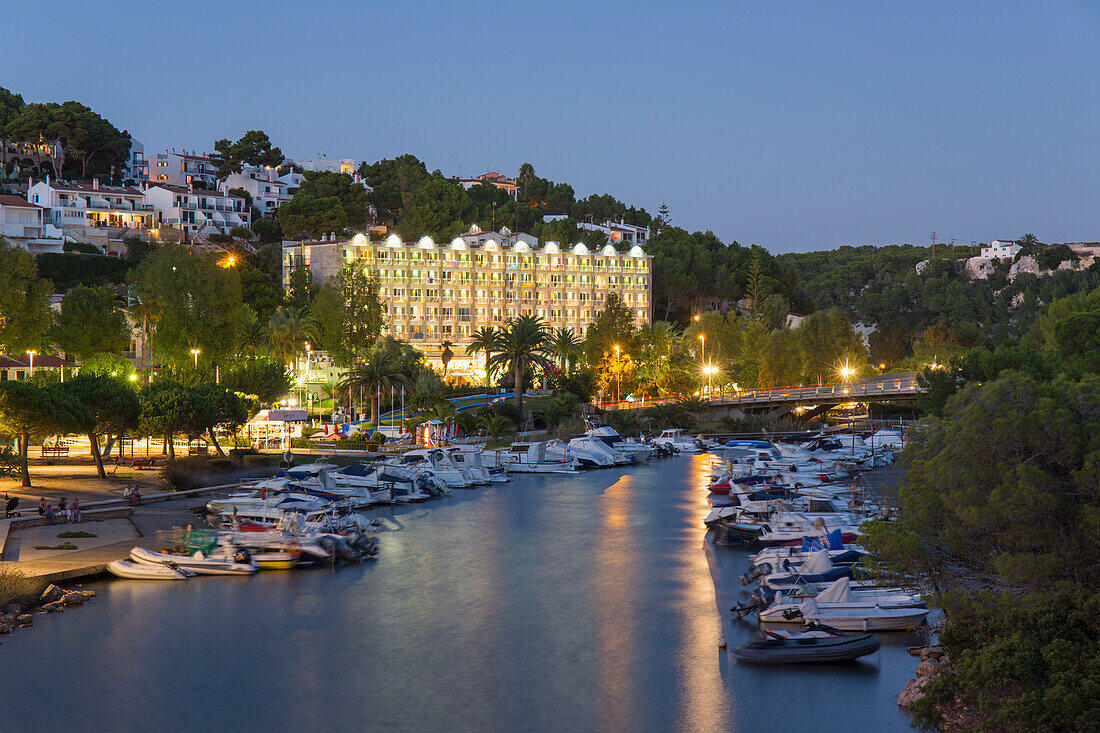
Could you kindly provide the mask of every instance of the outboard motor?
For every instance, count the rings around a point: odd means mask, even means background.
[[[234,562],[242,564],[252,564],[252,557],[250,552],[245,548],[238,548],[232,555]]]

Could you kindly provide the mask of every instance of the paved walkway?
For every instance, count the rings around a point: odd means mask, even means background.
[[[4,552],[2,565],[14,567],[26,575],[40,577],[49,582],[55,582],[104,573],[108,562],[127,557],[131,548],[139,545],[155,550],[163,549],[164,544],[157,541],[157,531],[190,524],[198,525],[200,519],[188,508],[204,504],[208,497],[192,496],[181,500],[167,501],[140,506],[128,519],[112,519],[96,522],[89,521],[76,524],[59,524],[12,530]],[[23,550],[29,543],[40,544],[34,537],[53,537],[47,544],[59,544],[65,540],[57,539],[56,534],[64,531],[84,531],[101,535],[108,543],[94,542],[70,551],[37,551],[24,559]],[[131,529],[127,532],[123,523],[128,523]],[[74,539],[70,541],[76,544],[83,541]]]
[[[114,467],[113,462],[104,466],[109,478],[103,479],[98,477],[93,459],[89,456],[76,455],[65,458],[44,460],[32,457],[29,461],[29,472],[33,488],[28,489],[21,486],[18,479],[0,478],[0,494],[19,497],[20,501],[19,509],[26,515],[28,511],[34,511],[43,496],[54,506],[60,497],[76,497],[80,503],[121,498],[126,485],[131,482],[137,484],[144,495],[166,490],[166,483],[160,478],[158,469],[136,470],[121,466],[113,476]],[[30,455],[34,455],[37,449],[32,447]]]

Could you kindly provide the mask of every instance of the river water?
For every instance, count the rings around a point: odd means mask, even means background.
[[[728,608],[743,596],[737,577],[747,566],[744,550],[710,545],[703,531],[709,458],[683,456],[636,467],[561,476],[516,476],[511,483],[457,491],[443,501],[366,513],[385,519],[381,555],[367,565],[258,574],[251,578],[197,578],[182,584],[115,580],[90,585],[100,592],[94,602],[60,615],[39,616],[35,627],[4,638],[0,653],[0,730],[251,731],[339,730],[522,731],[910,730],[895,700],[918,662],[904,650],[919,639],[913,634],[881,634],[882,650],[855,663],[822,667],[755,667],[738,664],[719,644],[749,641],[754,625],[732,621]]]

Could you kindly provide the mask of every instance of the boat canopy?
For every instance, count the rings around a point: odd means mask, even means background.
[[[830,585],[816,597],[817,603],[850,603],[852,599],[850,588],[850,581],[848,577],[842,577],[834,582]]]
[[[831,560],[827,551],[823,550],[812,553],[802,566],[801,571],[802,575],[816,575],[825,573],[833,567]]]

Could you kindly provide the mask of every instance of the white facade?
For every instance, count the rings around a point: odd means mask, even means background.
[[[44,221],[45,209],[13,195],[0,195],[0,237],[4,237],[12,244],[23,247],[34,254],[46,252],[63,252],[60,230]]]
[[[339,173],[345,173],[351,175],[355,174],[356,164],[355,159],[327,158],[327,155],[308,160],[300,160],[293,162],[304,171],[313,171],[317,172],[324,171]]]
[[[640,227],[626,224],[622,221],[618,223],[609,220],[602,224],[578,223],[578,228],[585,230],[602,232],[607,235],[609,243],[613,244],[621,242],[626,242],[632,245],[645,246],[650,236],[650,229],[646,227]]]
[[[28,192],[28,201],[44,208],[43,221],[63,229],[71,228],[94,229],[145,229],[152,221],[152,209],[147,203],[143,192],[134,188],[101,185],[97,179],[89,183],[62,183],[51,181],[48,176],[45,181],[31,182]]]
[[[216,166],[210,157],[193,153],[175,152],[174,150],[156,154],[148,159],[148,180],[151,185],[164,184],[183,186],[192,185],[209,189],[216,189]]]
[[[249,166],[244,166],[241,172],[231,174],[219,187],[224,194],[233,189],[243,189],[252,196],[253,204],[264,216],[271,216],[278,207],[290,200],[292,196],[287,192],[288,184],[277,176],[277,171],[271,167]]]
[[[993,240],[990,245],[981,247],[979,258],[991,260],[996,259],[1012,259],[1023,248],[1014,241],[998,240]]]
[[[148,180],[148,166],[144,154],[144,147],[142,143],[135,139],[131,138],[131,145],[130,154],[126,164],[123,176],[124,180],[133,181],[139,184]]]
[[[251,227],[251,216],[243,198],[213,190],[204,190],[188,187],[159,184],[150,186],[144,194],[155,213],[155,221],[186,232],[194,236],[205,236],[215,233],[228,235],[233,227]]]

